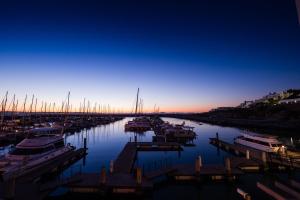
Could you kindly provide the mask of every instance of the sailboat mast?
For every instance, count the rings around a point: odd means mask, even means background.
[[[136,103],[135,114],[137,115],[138,108],[139,98],[139,89],[138,87],[137,94]]]

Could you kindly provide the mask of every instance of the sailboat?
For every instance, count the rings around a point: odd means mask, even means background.
[[[151,130],[151,126],[149,118],[142,116],[138,117],[139,101],[139,89],[138,87],[137,93],[135,111],[135,116],[136,116],[133,120],[129,121],[125,124],[125,132],[129,132],[127,131],[134,132],[144,132],[150,130]]]
[[[28,133],[28,136],[19,143],[9,152],[5,155],[0,158],[0,180],[7,180],[11,178],[17,178],[42,169],[43,167],[51,164],[56,160],[65,156],[73,152],[76,148],[69,144],[65,146],[63,135],[63,130],[58,130],[62,132],[58,134],[49,134],[48,129],[42,129],[43,131],[39,132],[33,131]],[[69,101],[69,94],[68,96],[68,103]]]

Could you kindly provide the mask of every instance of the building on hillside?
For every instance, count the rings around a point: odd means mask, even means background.
[[[255,102],[253,101],[245,101],[239,105],[238,108],[248,108]]]
[[[225,111],[234,109],[234,107],[217,107],[219,108],[211,109],[210,112],[219,111]]]
[[[279,101],[279,104],[289,104],[300,103],[300,97],[298,98],[288,99],[284,99]]]

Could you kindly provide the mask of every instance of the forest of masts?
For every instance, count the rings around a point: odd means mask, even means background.
[[[0,106],[1,116],[10,115],[30,114],[34,114],[47,113],[47,114],[54,113],[65,113],[88,114],[131,114],[135,113],[135,107],[133,104],[132,109],[127,109],[111,107],[109,104],[92,103],[88,100],[84,98],[84,99],[77,107],[70,103],[70,91],[66,98],[60,103],[53,102],[39,101],[37,97],[33,94],[30,98],[26,94],[22,102],[17,99],[15,93],[9,100],[9,94],[8,90],[2,98]],[[143,100],[139,98],[138,104],[138,108],[137,113],[140,114],[144,113],[143,109],[144,105]],[[147,113],[159,113],[159,106],[154,105],[153,111]]]

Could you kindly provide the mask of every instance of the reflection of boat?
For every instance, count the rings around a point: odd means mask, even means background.
[[[252,148],[257,149],[268,152],[280,152],[284,151],[284,147],[285,148],[280,141],[279,142],[276,136],[266,135],[257,134],[253,133],[243,133],[242,136],[239,136],[234,139],[234,141],[235,143],[251,147]]]
[[[75,148],[69,145],[65,146],[63,138],[61,135],[36,135],[30,136],[21,141],[14,149],[0,159],[0,172],[1,178],[5,180],[11,177],[18,177],[40,169],[41,167],[49,164],[58,158],[73,151]]]

